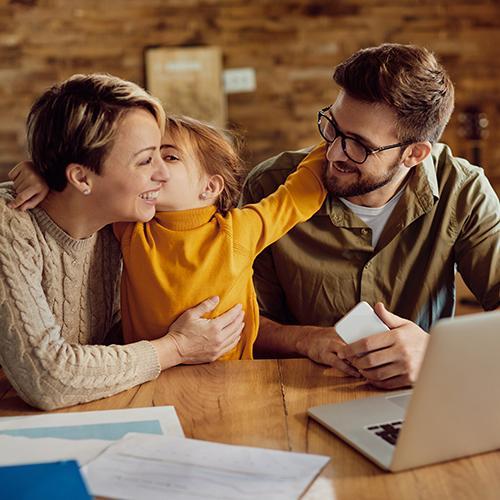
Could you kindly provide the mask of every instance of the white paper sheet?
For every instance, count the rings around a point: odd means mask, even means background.
[[[73,413],[44,414],[31,416],[9,417],[0,417],[0,465],[11,465],[74,459],[83,465],[94,459],[111,444],[131,432],[152,435],[171,435],[180,437],[184,435],[174,407],[169,406],[137,408],[130,409]]]
[[[130,432],[162,435],[185,436],[173,406],[161,406],[159,407],[133,408],[117,410],[44,414],[31,416],[5,417],[0,418],[0,435],[20,436],[35,438],[52,438],[77,440],[86,439],[96,439],[110,441],[117,441]]]
[[[254,499],[259,497],[271,500],[298,498],[309,484],[329,460],[329,457],[221,444],[166,436],[130,435],[107,448],[99,457],[81,469],[93,495],[131,500],[140,499],[156,500],[168,498],[174,500],[199,498],[208,499]]]
[[[0,435],[0,466],[15,465],[35,463],[43,463],[74,459],[78,461],[80,466],[82,466],[94,459],[115,441],[95,440],[72,440],[52,438],[31,438],[18,436]]]

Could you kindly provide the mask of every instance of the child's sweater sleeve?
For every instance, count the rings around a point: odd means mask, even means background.
[[[326,163],[325,155],[327,146],[323,142],[311,151],[298,167],[276,191],[259,202],[254,204],[247,205],[242,208],[231,211],[230,221],[235,245],[256,255],[284,235],[298,223],[306,221],[319,210],[325,200],[326,192],[323,182],[323,175]]]

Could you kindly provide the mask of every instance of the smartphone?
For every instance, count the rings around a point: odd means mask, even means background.
[[[355,342],[361,339],[375,334],[384,332],[390,330],[387,326],[376,314],[371,306],[367,302],[363,301],[359,303],[334,325],[336,331],[341,338],[348,344]]]

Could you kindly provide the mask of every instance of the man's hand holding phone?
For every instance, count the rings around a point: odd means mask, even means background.
[[[359,340],[378,333],[389,331],[387,326],[375,313],[372,307],[367,302],[363,301],[359,303],[334,325],[337,333],[347,344],[351,344]]]
[[[371,383],[379,388],[390,389],[405,387],[413,384],[416,380],[427,346],[429,335],[414,323],[387,311],[382,303],[377,303],[373,313],[377,319],[381,321],[381,326],[367,311],[372,308],[367,304],[360,303],[335,325],[338,335],[348,343],[337,351],[337,356],[341,359],[347,361],[354,367]],[[357,307],[362,319],[353,323],[363,326],[352,329],[353,321],[356,316],[353,312]],[[341,324],[351,314],[351,318],[345,321],[344,328]],[[385,325],[385,331],[380,328]]]

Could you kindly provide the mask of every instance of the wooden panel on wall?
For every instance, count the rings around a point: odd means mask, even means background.
[[[169,48],[160,47],[147,49],[145,54],[146,74],[146,89],[161,100],[166,109],[172,113],[183,114],[224,127],[227,119],[226,112],[226,97],[224,91],[222,77],[222,54],[219,47],[199,47]]]
[[[144,85],[143,51],[148,46],[218,46],[222,49],[224,68],[253,67],[256,71],[257,89],[254,93],[228,95],[228,118],[230,125],[238,128],[247,136],[247,159],[249,166],[281,150],[301,148],[318,140],[315,122],[316,110],[335,100],[336,90],[331,80],[333,67],[359,48],[386,42],[414,43],[426,46],[437,54],[448,69],[456,85],[457,112],[472,105],[480,107],[490,119],[489,136],[482,141],[483,163],[488,175],[500,182],[500,5],[497,0],[374,0],[370,1],[278,0],[123,0],[119,2],[47,0],[11,0],[0,5],[0,162],[4,170],[25,156],[25,117],[34,98],[50,85],[75,73],[105,71]],[[467,155],[470,148],[459,134],[458,112],[454,114],[444,138],[458,154]]]

